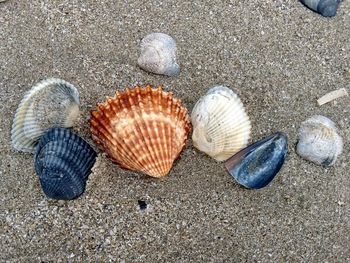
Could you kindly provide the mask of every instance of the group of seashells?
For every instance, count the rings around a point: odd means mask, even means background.
[[[192,141],[195,147],[218,161],[225,161],[225,166],[229,174],[240,184],[248,188],[259,189],[269,184],[282,167],[287,154],[288,146],[286,133],[278,132],[247,147],[251,132],[251,123],[240,99],[230,88],[223,86],[214,86],[195,104],[190,117],[180,99],[174,97],[173,93],[164,91],[161,86],[156,88],[147,85],[128,88],[122,91],[117,91],[114,97],[107,97],[105,103],[98,103],[96,110],[91,111],[90,128],[93,139],[100,149],[104,151],[111,160],[123,168],[143,173],[156,178],[167,175],[186,144],[193,125]],[[16,112],[11,133],[12,146],[15,150],[34,153],[35,169],[44,192],[48,197],[56,199],[75,199],[84,192],[86,182],[96,159],[96,153],[88,143],[70,130],[79,116],[79,92],[73,85],[61,79],[47,79],[35,85],[25,95]],[[304,158],[323,165],[333,165],[342,148],[342,141],[333,122],[324,117],[317,116],[301,124],[297,152]],[[160,33],[154,33],[145,37],[141,43],[141,54],[138,63],[141,68],[159,74],[174,76],[179,74],[180,69],[176,61],[176,43],[170,36]]]
[[[12,127],[11,135],[12,147],[16,150],[26,152],[34,153],[35,169],[40,181],[44,193],[50,198],[67,200],[76,198],[84,192],[87,179],[96,160],[96,154],[89,144],[77,135],[67,128],[72,127],[79,116],[79,95],[78,91],[72,84],[60,79],[51,78],[43,81],[35,85],[26,93],[19,106],[16,112]]]

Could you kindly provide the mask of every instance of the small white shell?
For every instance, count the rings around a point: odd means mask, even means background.
[[[48,129],[54,127],[72,127],[79,114],[79,94],[77,89],[72,84],[60,79],[51,78],[40,82],[34,86],[26,93],[19,106],[16,112],[11,131],[11,139],[13,148],[20,151],[29,152],[34,152],[37,143],[41,135]]]
[[[180,67],[176,62],[176,43],[174,39],[170,36],[163,33],[151,33],[141,40],[141,53],[138,59],[138,65],[146,71],[158,74],[170,76],[174,76],[179,75],[180,71]]]
[[[195,105],[191,115],[191,119],[193,127],[193,131],[192,138],[194,146],[218,161],[224,161],[243,148],[247,145],[250,136],[251,126],[249,119],[245,111],[242,103],[238,96],[231,90],[224,86],[217,86],[210,89]]]
[[[343,141],[340,135],[338,134],[337,129],[333,121],[332,121],[326,117],[317,115],[311,117],[302,123],[299,129],[298,134],[298,141],[296,150],[298,154],[303,158],[310,161],[320,165],[328,166],[332,166],[336,161],[337,157],[342,153],[343,145]]]

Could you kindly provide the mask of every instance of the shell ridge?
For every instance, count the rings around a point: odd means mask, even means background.
[[[147,132],[150,139],[150,146],[152,150],[152,154],[154,165],[156,172],[157,173],[162,175],[162,174],[166,173],[166,168],[163,167],[162,159],[160,149],[163,147],[160,147],[159,141],[160,140],[156,139],[160,137],[156,121],[155,122],[156,118],[158,122],[162,122],[162,114],[159,114],[159,107],[157,107],[157,103],[156,102],[158,98],[157,99],[158,90],[160,89],[153,89],[150,85],[149,89],[148,96],[149,109],[151,114],[149,115],[150,119],[148,120],[150,124],[146,126],[147,128]]]
[[[156,151],[156,158],[157,156],[156,162],[158,167],[157,169],[160,174],[165,174],[170,170],[168,166],[168,161],[164,151],[167,146],[165,140],[163,144],[163,141],[160,139],[163,137],[162,130],[160,127],[163,125],[160,124],[164,123],[164,119],[162,111],[161,91],[160,87],[158,87],[158,88],[152,91],[152,98],[153,96],[152,103],[152,108],[154,109],[154,113],[158,115],[159,117],[158,116],[158,121],[159,122],[155,121],[157,118],[156,118],[152,121],[152,125],[154,132],[155,130],[155,136],[153,137],[154,143],[152,144],[159,147],[155,147]]]
[[[186,108],[182,108],[180,109],[182,117],[181,121],[183,126],[184,126],[184,130],[181,133],[181,137],[180,135],[181,141],[179,138],[178,148],[176,149],[181,149],[181,150],[177,150],[174,155],[174,161],[177,159],[180,154],[184,146],[185,148],[186,143],[188,139],[187,135],[191,132],[191,128],[190,121],[188,114],[188,112]],[[176,133],[179,134],[178,130]]]
[[[135,161],[137,164],[137,169],[142,170],[144,170],[143,159],[141,159],[135,154],[133,150],[135,148],[130,148],[127,143],[124,143],[124,146],[127,147],[127,151],[129,151],[134,157]],[[134,146],[137,145],[141,145],[134,141],[134,138],[137,138],[137,135],[134,129],[131,130],[132,138],[132,142]],[[127,100],[121,100],[120,102],[122,106],[123,109],[124,107],[124,112],[128,107],[128,105],[124,102]],[[131,110],[130,112],[131,118],[133,117],[135,113]],[[130,95],[130,90],[128,90],[127,89],[126,94]],[[141,156],[141,158],[148,157],[146,156]],[[125,141],[125,136],[119,136],[122,137],[124,138]],[[123,95],[125,95],[124,93]]]
[[[115,141],[110,135],[112,128],[109,122],[105,122],[104,117],[103,119],[101,114],[100,116],[102,117],[100,118],[93,116],[90,121],[90,123],[91,129],[97,132],[106,139],[104,140],[107,141],[113,145],[115,145]],[[100,128],[97,128],[98,127]]]
[[[222,121],[224,122],[218,123],[221,125],[214,125],[213,124],[214,128],[209,128],[207,131],[208,134],[210,134],[210,137],[219,138],[223,136],[220,131],[222,131],[225,133],[224,137],[228,137],[230,135],[229,134],[233,136],[237,136],[237,133],[244,133],[248,132],[249,133],[251,126],[250,121],[238,122],[237,126],[231,129],[223,128],[220,130],[217,129],[217,127],[228,125],[231,122],[227,121]],[[216,126],[216,130],[215,128]]]
[[[76,88],[71,84],[63,80],[53,78],[42,81],[34,85],[30,90],[26,92],[19,105],[16,111],[12,125],[11,134],[11,144],[16,150],[23,151],[33,152],[39,138],[44,132],[46,130],[57,125],[61,126],[66,124],[62,120],[66,118],[66,114],[60,114],[50,110],[48,115],[42,114],[43,109],[45,109],[45,105],[40,104],[43,99],[43,102],[48,101],[56,103],[56,101],[49,97],[56,92],[59,92],[64,85],[67,91],[62,98],[62,96],[58,96],[58,101],[57,105],[61,105],[58,103],[65,103],[66,99],[65,96],[72,99],[79,104],[79,94]],[[46,129],[42,129],[41,125],[45,120]],[[55,113],[57,117],[50,119],[50,115],[54,116]],[[46,107],[54,107],[50,103]],[[41,118],[37,118],[37,116],[41,116]],[[27,123],[29,127],[27,130]],[[70,121],[74,123],[74,120]]]
[[[144,166],[144,167],[143,171],[147,173],[148,168],[149,169],[151,173],[157,173],[156,169],[157,169],[156,165],[157,159],[156,157],[155,159],[153,147],[151,147],[152,143],[152,138],[147,127],[149,126],[148,121],[149,123],[148,119],[147,121],[143,118],[142,117],[139,121],[140,136],[144,142],[142,149],[148,153],[148,165]],[[146,116],[146,113],[142,113],[145,114]]]
[[[115,140],[109,136],[110,134],[106,131],[102,123],[101,123],[101,119],[97,118],[93,116],[93,117],[90,122],[92,132],[94,141],[98,143],[100,150],[112,148],[119,153],[120,153],[119,147],[120,145],[119,141]],[[113,155],[108,149],[107,154],[110,158]],[[130,162],[132,162],[132,158],[128,155],[127,157]],[[102,124],[101,126],[97,126],[97,122],[98,123]],[[106,138],[103,140],[101,138]],[[101,132],[101,128],[103,129]],[[99,127],[100,129],[96,128]],[[99,135],[100,136],[95,136],[97,135]]]
[[[142,129],[142,133],[144,137],[150,156],[151,162],[149,165],[157,171],[155,173],[159,172],[157,170],[156,164],[158,159],[156,150],[152,142],[153,142],[153,136],[148,123],[150,122],[151,126],[153,126],[152,117],[152,111],[154,107],[152,99],[152,90],[151,86],[147,86],[146,89],[145,97],[146,101],[145,106],[141,108],[143,119],[142,117],[142,121],[145,125],[141,125]],[[147,107],[148,111],[146,109]]]
[[[168,123],[166,126],[167,131],[167,135],[168,155],[168,163],[171,167],[172,163],[172,160],[171,162],[173,149],[172,145],[172,141],[173,135],[174,137],[173,130],[171,124]],[[171,118],[171,114],[173,107],[174,102],[173,98],[173,94],[169,92],[170,93],[166,92],[162,93],[162,95],[165,99],[166,106],[166,110],[165,114],[169,120]]]
[[[175,113],[173,109],[182,108],[180,102],[172,97],[172,94],[162,91],[161,87],[153,88],[149,85],[142,87],[136,87],[119,93],[118,99],[107,101],[106,104],[112,104],[113,108],[114,116],[110,114],[106,118],[112,118],[114,122],[111,126],[112,139],[121,144],[120,147],[125,147],[125,144],[130,144],[130,150],[135,157],[134,163],[140,163],[142,167],[136,167],[131,163],[124,156],[120,156],[121,149],[115,149],[108,146],[104,141],[104,137],[99,135],[99,129],[105,129],[100,127],[97,119],[102,118],[102,114],[92,114],[93,117],[90,123],[91,127],[92,137],[101,148],[109,155],[112,160],[129,169],[140,171],[154,177],[158,177],[166,175],[170,170],[174,160],[171,159],[175,153],[180,153],[183,147],[183,143],[188,135],[190,126],[188,117],[186,118],[186,111],[180,110]],[[173,137],[181,139],[179,143],[173,142]],[[104,111],[104,108],[98,107],[97,111]],[[180,135],[174,134],[180,130]],[[175,147],[180,147],[180,149],[175,149]],[[129,136],[133,137],[126,140]],[[184,118],[184,120],[179,119]]]
[[[35,169],[40,181],[43,191],[48,197],[56,199],[67,199],[67,200],[76,198],[84,192],[87,178],[91,172],[91,168],[95,162],[96,158],[96,154],[92,148],[88,143],[68,129],[60,128],[55,127],[46,131],[39,141],[35,154]],[[87,155],[88,151],[92,154]],[[88,164],[85,162],[91,162]]]
[[[140,169],[142,168],[142,163],[140,163],[137,156],[127,144],[122,141],[124,140],[119,140],[119,137],[122,138],[123,138],[120,133],[115,139],[115,140],[118,144],[119,148],[123,150],[119,150],[118,147],[115,148],[118,153],[119,151],[119,154],[128,160],[126,164],[130,167],[135,167],[135,169],[131,169],[131,170]],[[114,105],[112,103],[112,107],[117,106],[121,109],[122,109],[121,105],[123,105],[123,101],[121,98],[119,101],[118,99],[118,104]],[[132,131],[133,138],[135,135],[135,131]],[[118,159],[118,163],[120,163],[119,157]],[[113,152],[112,155],[113,157]]]
[[[140,97],[137,94],[138,89],[136,88],[135,96],[136,98],[136,104],[133,99],[134,108],[130,112],[135,121],[135,129],[134,138],[138,138],[137,134],[140,134],[138,135],[142,137],[141,138],[140,142],[136,141],[134,145],[139,145],[139,148],[144,150],[145,151],[149,153],[145,155],[144,155],[140,161],[142,169],[146,169],[144,163],[154,164],[154,160],[151,159],[151,153],[148,148],[149,147],[145,147],[145,144],[146,138],[145,138],[141,128],[139,128],[143,126],[140,122],[141,119],[142,121],[142,112],[138,109],[140,108],[135,106],[137,105],[135,104],[139,105],[143,103],[138,101]],[[150,164],[149,169],[153,172],[154,172],[155,166]],[[132,96],[129,96],[129,100],[132,100]]]
[[[139,145],[139,151],[143,152],[142,151],[142,150],[146,152],[147,153],[143,156],[145,163],[142,162],[142,164],[140,170],[143,170],[141,171],[146,172],[148,168],[151,171],[149,172],[154,172],[155,167],[154,165],[155,161],[153,159],[152,152],[150,151],[147,137],[147,130],[142,127],[147,125],[144,121],[144,124],[142,124],[142,120],[141,117],[138,121],[137,119],[137,125],[135,125],[135,129],[137,130],[137,134],[134,135],[136,136],[138,134],[141,138],[142,143],[140,144]],[[149,164],[146,168],[146,164],[149,163]]]
[[[250,137],[251,124],[242,102],[237,95],[230,89],[224,86],[216,86],[216,87],[209,89],[207,93],[197,101],[194,107],[191,115],[191,119],[194,127],[192,137],[194,146],[219,161],[225,160],[247,145]]]
[[[168,93],[162,92],[162,88],[160,85],[158,88],[158,104],[160,108],[160,111],[164,121],[160,122],[160,131],[162,131],[162,139],[164,147],[164,155],[163,159],[167,167],[171,167],[171,162],[169,138],[171,138],[169,131],[171,131],[171,127],[169,130],[166,126],[168,120],[166,115],[164,111],[166,110],[166,106],[168,105],[167,94]]]
[[[71,137],[66,139],[68,140],[63,144],[60,142],[56,141],[52,141],[45,145],[45,147],[41,150],[44,151],[51,151],[56,153],[56,156],[58,156],[63,159],[69,160],[70,163],[76,172],[78,173],[80,167],[81,172],[83,175],[86,171],[84,166],[84,162],[90,161],[86,158],[79,158],[79,154],[85,156],[87,156],[87,151],[91,149],[87,149],[83,147],[83,142],[77,139],[77,136],[71,136]],[[64,151],[61,150],[63,147]]]

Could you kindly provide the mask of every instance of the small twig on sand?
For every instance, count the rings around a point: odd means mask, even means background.
[[[336,99],[344,96],[348,96],[348,93],[346,89],[344,88],[340,88],[342,89],[335,90],[328,93],[323,96],[317,100],[318,105],[320,106],[327,103],[332,101]]]

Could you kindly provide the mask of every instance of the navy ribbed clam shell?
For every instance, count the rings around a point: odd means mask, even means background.
[[[68,129],[62,128],[52,128],[43,135],[37,147],[35,155],[35,168],[36,172],[39,177],[42,188],[45,194],[50,198],[68,200],[76,198],[84,192],[87,179],[96,160],[96,153],[88,143]]]

